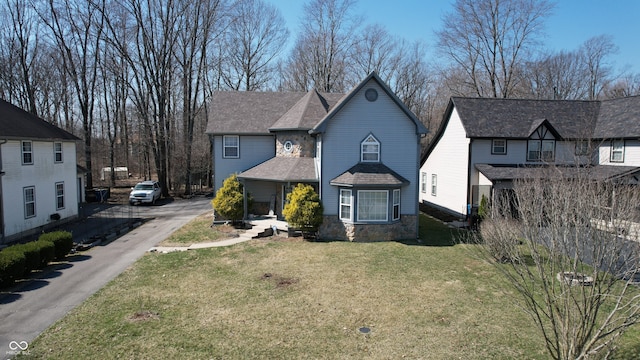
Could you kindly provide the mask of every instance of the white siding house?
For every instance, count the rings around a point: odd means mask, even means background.
[[[553,165],[568,169],[576,166],[589,168],[594,179],[602,180],[626,178],[640,173],[640,97],[634,97],[601,101],[571,101],[471,98],[453,97],[450,101],[441,126],[421,161],[421,202],[463,218],[477,208],[483,195],[490,199],[494,191],[511,188],[513,181],[528,176],[536,169]]]
[[[10,242],[22,236],[45,229],[78,216],[79,191],[76,158],[76,142],[78,138],[0,99],[0,207],[1,243]]]
[[[310,183],[318,192],[324,208],[324,221],[319,231],[320,237],[328,239],[362,241],[416,238],[418,233],[418,210],[420,138],[428,131],[377,75],[373,72],[348,94],[334,94],[320,93],[314,90],[306,93],[216,93],[213,98],[213,109],[207,130],[214,144],[214,168],[217,188],[226,177],[235,172],[253,198],[253,213],[272,213],[281,217],[287,193],[298,183]],[[221,138],[237,135],[240,145],[240,157],[236,159],[220,159]]]

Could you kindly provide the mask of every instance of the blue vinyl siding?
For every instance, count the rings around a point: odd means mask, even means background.
[[[321,178],[322,199],[325,215],[338,215],[339,207],[339,188],[329,184],[331,180],[350,168],[360,161],[361,142],[371,133],[380,143],[380,162],[384,164],[411,182],[409,186],[403,187],[401,193],[401,214],[415,214],[417,201],[417,173],[419,165],[419,136],[416,132],[416,126],[375,81],[371,81],[358,92],[329,123],[322,137],[322,154],[323,164]],[[377,101],[371,103],[365,99],[364,92],[371,87],[376,89],[379,95]]]
[[[239,140],[240,144],[239,151],[239,158],[223,158],[223,136],[218,135],[214,136],[213,144],[214,192],[222,186],[223,181],[233,173],[239,173],[259,164],[275,156],[275,144],[274,136],[270,135],[265,135],[261,136],[257,135],[251,136],[250,135],[244,136],[240,135]]]

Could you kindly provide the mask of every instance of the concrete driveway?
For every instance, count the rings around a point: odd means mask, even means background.
[[[0,291],[0,358],[10,358],[19,353],[28,354],[28,344],[42,332],[126,269],[152,247],[166,238],[173,232],[197,216],[211,209],[210,199],[203,197],[187,200],[179,200],[163,203],[159,206],[127,208],[126,204],[122,208],[110,207],[115,213],[122,212],[135,211],[137,217],[151,219],[120,237],[104,245],[100,245],[83,252],[68,256],[67,261],[48,268],[28,281],[22,282],[13,288]],[[77,226],[92,227],[90,220]]]

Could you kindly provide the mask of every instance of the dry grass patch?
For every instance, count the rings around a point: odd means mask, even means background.
[[[38,338],[29,348],[32,358],[63,359],[75,358],[196,359],[300,359],[305,358],[342,359],[346,358],[389,359],[547,359],[543,344],[528,318],[510,299],[502,281],[491,265],[469,256],[468,245],[442,246],[419,246],[391,242],[364,244],[341,242],[278,241],[274,239],[255,240],[230,247],[164,254],[150,253]],[[132,314],[151,314],[145,321],[131,321]],[[366,334],[360,328],[369,328]]]
[[[230,238],[237,237],[244,230],[237,229],[230,225],[220,224],[212,225],[213,216],[211,212],[201,215],[173,233],[170,237],[161,242],[158,246],[188,246],[192,244],[217,241]]]

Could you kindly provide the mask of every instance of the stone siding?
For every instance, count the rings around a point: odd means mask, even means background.
[[[281,157],[313,157],[315,148],[315,138],[305,132],[291,131],[276,132],[276,156]],[[291,141],[293,145],[292,149],[289,151],[285,151],[284,144],[287,141]]]
[[[360,224],[346,223],[340,220],[337,215],[332,216],[323,216],[323,223],[319,230],[319,238],[326,240],[342,240],[360,242],[393,241],[407,239],[416,239],[418,235],[416,232],[417,216],[407,215],[401,216],[401,221],[389,224]]]

